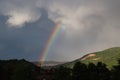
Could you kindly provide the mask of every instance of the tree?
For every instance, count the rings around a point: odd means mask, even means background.
[[[71,69],[61,66],[59,68],[55,69],[55,71],[54,75],[53,80],[71,80]]]
[[[98,62],[96,66],[97,74],[98,80],[110,80],[110,71],[109,70],[104,63],[100,62]]]
[[[73,72],[72,76],[73,74],[73,80],[87,80],[88,76],[88,72],[87,67],[86,65],[80,62],[76,62],[73,68],[72,74]]]
[[[113,66],[113,69],[111,70],[112,74],[112,80],[120,80],[120,60],[118,60],[118,65],[117,66]]]
[[[2,65],[0,65],[0,80],[3,80],[3,78],[4,74],[3,76],[4,70]]]
[[[97,69],[95,64],[91,63],[89,63],[88,66],[88,73],[89,75],[88,76],[89,80],[98,80],[97,73]]]
[[[28,62],[24,60],[19,60],[21,61],[17,61],[16,65],[13,70],[12,73],[11,80],[37,80],[38,75],[39,75],[38,71],[36,71],[36,69],[37,67],[31,63]],[[13,65],[14,65],[14,64],[13,63]]]

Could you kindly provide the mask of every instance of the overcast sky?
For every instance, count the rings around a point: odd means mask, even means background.
[[[60,26],[62,30],[59,37],[59,35],[58,34],[58,38],[49,52],[46,58],[46,60],[62,61],[70,61],[79,58],[85,54],[103,50],[112,47],[119,47],[120,45],[120,35],[119,37],[120,31],[120,0],[0,0],[0,59],[16,59],[14,58],[20,59],[24,58],[30,61],[35,61],[39,60],[41,54],[44,49],[45,45],[49,38],[50,34],[51,34],[55,24],[59,21],[61,21],[61,25]]]

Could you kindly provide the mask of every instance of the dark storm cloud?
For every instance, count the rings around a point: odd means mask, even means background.
[[[0,59],[5,59],[20,58],[18,59],[24,58],[28,60],[34,61],[39,59],[40,55],[42,52],[44,48],[45,44],[48,39],[48,38],[52,31],[53,25],[54,27],[54,22],[47,17],[48,16],[46,10],[42,9],[42,14],[40,19],[36,22],[27,24],[22,28],[9,28],[6,24],[7,17],[3,16],[0,17],[0,23],[1,21],[0,28]]]

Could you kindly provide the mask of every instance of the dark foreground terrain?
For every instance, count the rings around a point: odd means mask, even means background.
[[[114,66],[110,69],[109,69],[105,66],[107,65],[101,62],[99,62],[96,64],[90,63],[87,65],[83,63],[79,62],[76,62],[73,68],[71,69],[72,68],[67,68],[62,66],[49,68],[45,69],[37,66],[23,59],[24,60],[0,60],[0,80],[120,80],[120,60],[118,61],[118,65]]]
[[[36,65],[33,63],[27,61],[23,59],[21,60],[13,59],[15,60],[0,60],[0,80],[120,80],[120,47],[115,47],[117,48],[112,48],[99,52],[95,53],[91,53],[86,55],[81,58],[71,62],[62,64],[55,66],[57,65],[51,66],[41,66]]]

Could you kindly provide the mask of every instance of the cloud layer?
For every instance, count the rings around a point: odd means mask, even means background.
[[[1,34],[0,40],[3,40],[0,42],[1,44],[0,48],[2,52],[0,55],[5,58],[8,58],[4,55],[7,54],[13,55],[14,54],[10,53],[9,49],[15,51],[13,50],[15,47],[16,51],[16,56],[15,56],[17,59],[17,52],[20,51],[24,54],[20,56],[23,57],[28,56],[29,60],[31,59],[34,54],[34,60],[37,60],[38,58],[37,56],[41,53],[48,38],[54,26],[54,24],[58,21],[62,21],[61,26],[62,30],[60,39],[58,36],[58,41],[56,41],[55,45],[49,53],[47,57],[47,60],[63,60],[67,61],[69,60],[73,60],[82,56],[87,53],[105,49],[111,47],[120,46],[120,36],[119,38],[120,30],[120,1],[118,0],[35,0],[23,0],[25,1],[17,0],[10,0],[12,1],[6,0],[1,0],[0,3],[0,12],[1,16],[6,16],[4,23],[5,24],[1,23]],[[11,48],[11,43],[15,44]],[[7,52],[3,52],[7,49]],[[5,47],[6,44],[8,48]],[[5,34],[4,37],[2,34]],[[1,19],[2,23],[3,19]],[[7,26],[5,27],[2,26]]]

